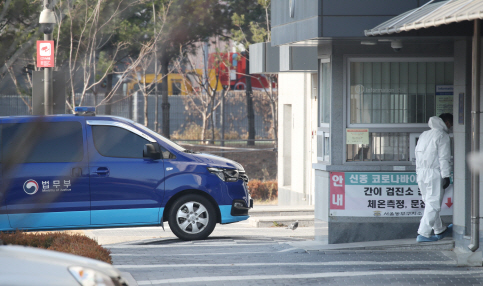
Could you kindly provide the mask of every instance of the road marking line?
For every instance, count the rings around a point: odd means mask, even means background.
[[[349,266],[354,265],[358,266],[365,265],[456,265],[456,262],[452,261],[399,261],[385,262],[363,261],[320,262],[305,262],[283,263],[238,263],[216,264],[206,264],[208,263],[200,264],[160,264],[138,265],[115,265],[116,268],[121,269],[132,269],[155,268],[169,268],[192,267],[248,267],[271,266],[291,266],[295,265],[310,266]],[[483,270],[479,271],[483,273]]]
[[[346,277],[369,276],[394,275],[426,275],[424,276],[458,275],[481,274],[483,270],[460,270],[456,271],[442,270],[418,270],[410,271],[400,270],[398,271],[374,271],[352,272],[338,272],[316,273],[285,275],[264,275],[242,276],[219,276],[180,278],[156,280],[149,280],[137,281],[138,285],[151,285],[173,283],[194,283],[192,282],[200,283],[205,282],[228,281],[253,280],[297,279],[326,278]],[[293,264],[299,264],[298,262]]]

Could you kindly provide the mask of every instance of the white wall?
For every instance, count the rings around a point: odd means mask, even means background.
[[[278,164],[279,205],[302,205],[313,204],[314,180],[312,165],[313,152],[316,150],[315,145],[312,149],[312,135],[313,115],[312,107],[315,103],[312,82],[312,75],[309,73],[295,72],[293,73],[279,73],[279,82],[278,86],[279,90],[279,131]]]

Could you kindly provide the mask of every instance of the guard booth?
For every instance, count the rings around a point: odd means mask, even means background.
[[[317,135],[323,146],[319,147],[318,162],[313,164],[315,171],[316,223],[328,222],[328,243],[342,243],[416,237],[420,219],[424,211],[424,203],[421,198],[416,179],[414,150],[420,134],[429,128],[427,123],[429,118],[444,113],[454,113],[454,99],[453,88],[454,66],[451,54],[452,45],[448,43],[446,53],[429,54],[430,44],[419,43],[407,48],[411,54],[418,50],[419,57],[406,56],[403,51],[395,55],[383,54],[389,52],[386,46],[371,46],[377,56],[362,54],[360,42],[350,45],[333,41],[329,50],[333,53],[324,56],[331,60],[320,60],[319,76],[322,86],[319,90],[320,102],[331,102],[325,106],[320,104]],[[453,204],[452,186],[446,190],[441,214],[444,222],[452,222]],[[320,240],[326,235],[316,226],[316,235]]]
[[[299,1],[284,0],[272,2],[272,25],[271,42],[260,56],[251,52],[262,51],[254,45],[250,49],[252,66],[260,73],[271,71],[272,49],[279,49],[279,151],[278,163],[279,197],[283,188],[297,189],[304,185],[312,185],[314,193],[313,202],[315,206],[315,239],[335,243],[415,238],[424,207],[416,181],[414,151],[419,135],[428,128],[428,118],[448,112],[454,114],[454,189],[461,194],[456,202],[451,189],[446,192],[441,215],[445,223],[453,222],[453,209],[458,208],[458,225],[468,225],[469,217],[466,207],[469,188],[469,172],[464,162],[469,148],[470,97],[467,81],[471,70],[468,61],[471,54],[469,34],[458,31],[460,38],[450,37],[444,28],[436,28],[426,37],[418,37],[418,33],[367,38],[363,32],[391,19],[402,20],[397,16],[410,11],[426,11],[425,1],[357,1],[353,0],[333,1]],[[309,162],[313,172],[311,177],[300,178],[296,165],[300,161]],[[307,146],[313,156],[294,155],[297,149],[290,146]],[[307,56],[313,53],[304,52],[304,57],[297,57],[295,51],[304,48],[315,51],[308,63]],[[299,66],[305,67],[306,77],[296,75]],[[292,196],[291,201],[299,203],[296,197]],[[296,90],[297,80],[303,81]],[[316,64],[315,71],[308,67]],[[286,134],[293,134],[288,141]]]

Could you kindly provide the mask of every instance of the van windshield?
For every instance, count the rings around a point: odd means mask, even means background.
[[[146,133],[162,141],[171,147],[181,152],[183,152],[187,149],[183,147],[170,140],[155,132],[145,126],[140,124],[136,122],[132,122],[134,125]]]

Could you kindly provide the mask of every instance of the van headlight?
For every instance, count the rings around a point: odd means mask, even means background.
[[[100,286],[115,286],[111,278],[107,275],[101,272],[92,269],[79,266],[72,266],[68,268],[69,271],[79,283],[83,286],[93,286],[91,285]]]
[[[230,182],[234,182],[238,181],[239,177],[239,171],[234,169],[225,169],[212,167],[208,167],[208,171],[213,174],[217,175],[222,181]]]

